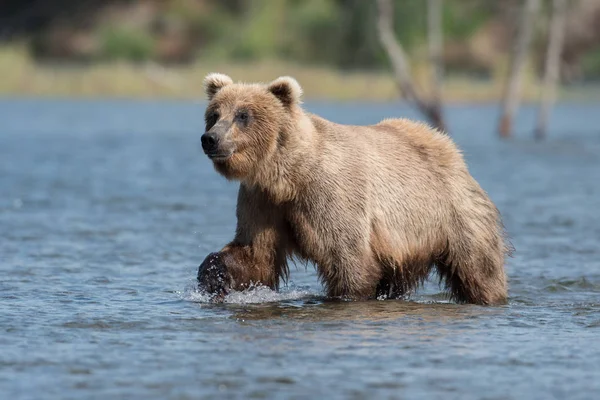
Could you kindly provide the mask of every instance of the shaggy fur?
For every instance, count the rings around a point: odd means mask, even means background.
[[[508,250],[503,237],[503,228],[498,210],[470,174],[460,152],[448,136],[423,124],[403,119],[389,119],[372,126],[340,125],[303,111],[300,105],[301,87],[293,78],[282,77],[267,85],[233,83],[229,77],[212,73],[206,78],[205,87],[210,102],[206,112],[207,132],[216,132],[223,157],[213,159],[216,170],[226,178],[240,181],[237,214],[238,223],[234,240],[221,250],[222,263],[228,274],[227,289],[243,289],[253,282],[277,288],[280,279],[288,276],[287,260],[294,256],[314,262],[329,296],[362,299],[378,296],[399,297],[412,292],[435,268],[455,301],[480,304],[501,304],[507,300],[507,285],[503,260]],[[210,274],[201,267],[199,275]]]

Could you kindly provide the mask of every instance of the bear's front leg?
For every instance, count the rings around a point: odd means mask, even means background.
[[[266,286],[274,290],[278,288],[281,269],[286,258],[277,257],[277,250],[269,247],[247,246],[236,244],[230,244],[219,252],[210,253],[199,267],[197,279],[199,290],[209,293],[212,301],[220,302],[231,290],[240,291],[247,289],[252,286]],[[263,241],[257,240],[258,244],[267,244]]]
[[[199,267],[197,277],[199,290],[212,294],[212,300],[221,301],[231,288],[232,278],[223,259],[223,254],[219,252],[213,252],[208,255]]]
[[[221,301],[232,290],[240,291],[248,288],[253,285],[257,286],[262,285],[275,290],[278,289],[280,277],[287,275],[288,236],[282,213],[264,194],[256,189],[249,189],[242,184],[239,191],[237,209],[237,228],[234,240],[218,252],[209,254],[200,266],[198,272],[198,280],[199,290],[207,292],[213,295],[213,301]]]

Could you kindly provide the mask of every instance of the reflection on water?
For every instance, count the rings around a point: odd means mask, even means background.
[[[423,323],[433,322],[442,324],[477,318],[478,316],[502,313],[502,307],[488,308],[442,303],[420,303],[397,300],[348,302],[311,299],[289,303],[285,302],[274,304],[255,305],[251,307],[244,307],[234,304],[229,305],[225,308],[232,312],[232,318],[245,321],[283,319],[300,323],[313,322],[323,323],[340,322],[362,322],[372,324],[385,323],[391,321],[399,322],[403,319],[410,320],[417,318]]]
[[[600,153],[596,105],[562,105],[557,108],[549,142],[538,144],[523,138],[497,143],[489,121],[496,121],[496,108],[486,106],[449,108],[449,123],[474,175],[500,208],[517,253],[506,265],[510,280],[509,304],[500,308],[450,304],[434,280],[407,300],[355,302],[326,300],[312,267],[292,269],[290,284],[277,293],[264,288],[228,295],[224,304],[211,304],[193,288],[196,268],[205,255],[226,243],[234,235],[236,186],[219,177],[199,150],[198,142],[202,127],[202,105],[183,103],[21,101],[0,101],[0,301],[0,392],[7,398],[160,398],[399,398],[596,399],[600,389],[600,188],[598,184]],[[364,125],[391,115],[416,117],[412,110],[397,104],[307,104],[308,108],[338,122]],[[536,110],[525,108],[518,131],[525,134]]]

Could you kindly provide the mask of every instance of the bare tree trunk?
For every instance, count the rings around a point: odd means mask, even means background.
[[[418,108],[434,126],[443,131],[446,131],[446,129],[440,105],[436,105],[435,101],[430,101],[423,98],[413,81],[406,55],[401,45],[396,39],[393,28],[393,7],[390,0],[377,0],[378,12],[378,17],[377,26],[380,41],[390,60],[398,87],[403,97],[409,101],[415,104]]]
[[[443,38],[442,27],[443,23],[442,4],[442,0],[428,0],[428,40],[429,56],[432,69],[432,103],[440,110],[439,113],[441,116],[442,92],[442,86],[444,73],[442,56],[443,48]]]
[[[527,59],[528,51],[534,28],[535,17],[540,5],[540,0],[524,0],[523,8],[521,12],[521,17],[514,41],[514,46],[511,55],[511,60],[502,103],[501,117],[499,129],[499,133],[501,137],[506,138],[510,137],[512,133],[512,121],[520,102],[520,92],[523,72],[523,68]]]
[[[567,0],[553,0],[553,7],[549,34],[548,35],[548,40],[542,91],[541,96],[541,103],[538,115],[537,126],[535,132],[535,138],[539,140],[543,139],[546,135],[551,108],[555,100],[556,94],[556,84],[559,77],[560,65],[560,57],[563,46],[565,31],[565,25],[567,6]]]

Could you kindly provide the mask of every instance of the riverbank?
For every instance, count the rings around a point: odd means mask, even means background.
[[[320,99],[340,101],[360,100],[365,101],[387,101],[397,99],[398,94],[393,77],[389,73],[361,71],[346,72],[327,67],[310,66],[278,61],[240,64],[199,62],[187,66],[165,67],[157,64],[99,63],[84,65],[57,65],[37,64],[24,51],[17,48],[6,47],[0,49],[0,96],[55,97],[85,98],[96,97],[131,98],[159,98],[188,99],[202,97],[202,82],[207,73],[216,71],[230,74],[235,80],[267,82],[281,75],[292,75],[302,84],[306,99]],[[472,78],[449,76],[444,83],[444,98],[446,102],[490,102],[499,100],[502,92],[502,73],[498,72],[498,78],[477,80]],[[570,100],[600,100],[598,87],[570,87],[561,89],[560,98]],[[539,83],[529,75],[523,87],[523,101],[537,101],[539,94]],[[416,66],[413,71],[421,87],[427,87],[427,68]]]

